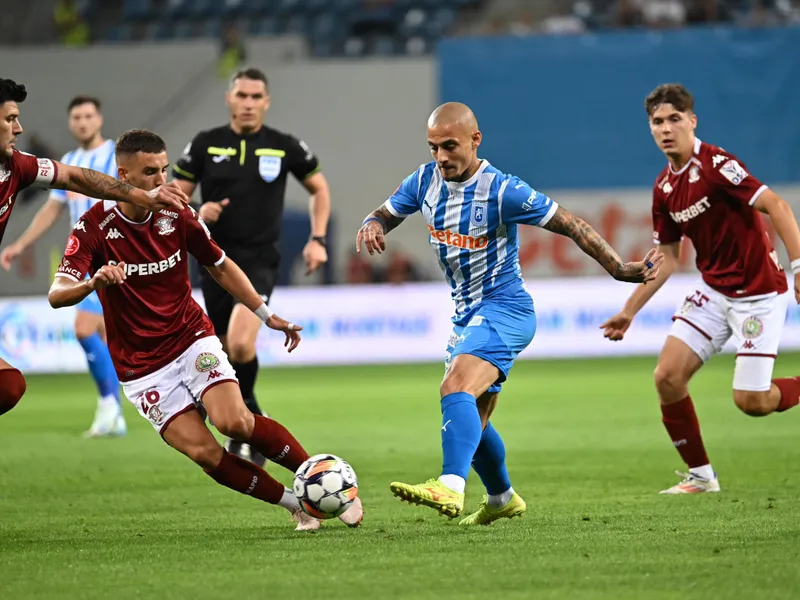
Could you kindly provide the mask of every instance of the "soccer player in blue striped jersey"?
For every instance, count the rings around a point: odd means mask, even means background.
[[[104,329],[102,308],[95,292],[78,304],[75,325],[75,334],[85,352],[90,373],[98,389],[98,401],[94,421],[86,434],[90,437],[125,435],[126,424],[121,410],[119,384],[107,346],[103,338]],[[114,140],[104,139],[101,132],[103,122],[100,100],[87,96],[77,96],[68,105],[69,129],[80,146],[64,155],[60,162],[67,165],[95,170],[117,178]],[[8,271],[15,259],[27,248],[33,244],[58,221],[65,208],[69,209],[71,221],[76,228],[81,226],[80,217],[99,200],[66,190],[52,189],[47,201],[37,213],[26,231],[0,255],[0,264]]]
[[[641,262],[624,263],[610,245],[585,222],[518,178],[501,172],[477,155],[482,138],[475,116],[466,105],[449,102],[437,108],[428,119],[428,143],[434,160],[408,176],[386,203],[368,215],[358,233],[356,243],[358,252],[364,243],[369,254],[385,250],[385,235],[410,215],[420,211],[428,226],[430,244],[437,254],[455,304],[454,329],[447,347],[446,370],[441,389],[443,467],[439,478],[416,485],[393,481],[389,488],[401,499],[433,508],[453,519],[463,511],[465,484],[471,464],[488,492],[478,510],[461,521],[462,525],[485,524],[523,514],[527,506],[512,487],[505,463],[505,445],[490,420],[502,386],[518,354],[527,347],[535,334],[536,322],[533,301],[523,282],[518,255],[517,225],[535,225],[570,238],[617,280],[638,283],[654,280],[663,256],[653,249]]]

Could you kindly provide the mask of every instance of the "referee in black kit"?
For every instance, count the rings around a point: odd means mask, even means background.
[[[235,73],[226,94],[226,102],[230,112],[230,121],[227,125],[199,132],[185,149],[183,155],[173,167],[173,173],[180,186],[190,198],[198,183],[201,187],[202,204],[198,212],[220,246],[245,272],[260,295],[268,302],[278,277],[280,261],[279,246],[287,176],[290,172],[310,193],[311,236],[302,253],[309,274],[327,262],[326,235],[330,212],[330,195],[327,180],[320,171],[318,160],[303,141],[264,125],[264,116],[270,105],[267,77],[263,72],[252,67]],[[258,370],[256,339],[263,322],[244,306],[239,304],[201,268],[201,284],[207,312],[236,372],[245,403],[253,413],[263,414],[254,396],[254,386]],[[229,451],[263,466],[264,458],[244,444],[230,440],[227,446]]]

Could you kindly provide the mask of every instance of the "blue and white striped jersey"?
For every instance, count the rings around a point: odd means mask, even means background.
[[[103,144],[92,150],[86,150],[78,148],[64,155],[60,162],[69,166],[74,166],[82,168],[89,168],[106,174],[113,177],[117,178],[117,167],[115,159],[115,142],[107,139]],[[53,189],[49,197],[62,203],[66,202],[69,209],[72,223],[76,223],[82,215],[100,200],[87,197],[77,193]]]
[[[421,210],[430,231],[429,241],[439,258],[441,267],[451,288],[455,307],[454,324],[464,325],[484,299],[517,292],[523,284],[519,262],[517,224],[544,226],[558,209],[556,203],[518,178],[501,172],[483,159],[477,173],[465,182],[444,182],[435,162],[425,164],[406,178],[383,206],[396,217],[405,217]]]

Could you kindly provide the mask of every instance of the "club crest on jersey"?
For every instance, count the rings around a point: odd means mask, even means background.
[[[161,235],[167,235],[175,231],[173,224],[174,219],[167,217],[161,217],[156,221],[156,225],[158,228],[158,233]]]
[[[471,221],[471,225],[479,227],[485,224],[486,220],[487,202],[473,202],[472,206]]]
[[[662,190],[665,194],[669,194],[673,189],[670,183],[668,182],[666,182],[662,188]]]
[[[269,182],[274,182],[281,173],[282,158],[278,156],[259,156],[259,162],[258,164],[259,174],[264,181]]]
[[[688,176],[689,183],[694,183],[700,180],[699,172],[699,168],[696,166],[692,166],[689,171],[689,178]]]
[[[757,338],[763,333],[763,322],[757,317],[752,316],[745,319],[742,325],[742,335],[749,340]]]
[[[212,370],[219,366],[220,361],[213,353],[203,352],[197,358],[195,364],[196,370],[200,372],[207,372]]]

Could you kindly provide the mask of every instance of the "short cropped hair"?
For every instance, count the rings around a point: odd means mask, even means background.
[[[166,145],[163,139],[155,133],[146,130],[138,129],[134,129],[124,133],[117,139],[116,146],[116,155],[132,155],[137,153],[158,154],[166,151]]]
[[[84,95],[78,95],[71,100],[69,104],[67,109],[69,114],[74,107],[86,104],[93,104],[95,107],[98,113],[101,112],[101,101],[97,98],[92,96]]]
[[[690,92],[681,84],[662,84],[653,90],[645,99],[645,107],[648,115],[651,116],[658,106],[662,104],[672,104],[677,111],[681,112],[694,111],[694,98]]]
[[[27,97],[27,92],[25,86],[10,79],[6,79],[0,78],[0,105],[10,101],[18,103],[24,102]]]
[[[268,89],[268,79],[264,72],[259,69],[253,67],[249,67],[238,71],[230,78],[230,87],[232,87],[238,79],[244,78],[263,82],[266,88]]]

